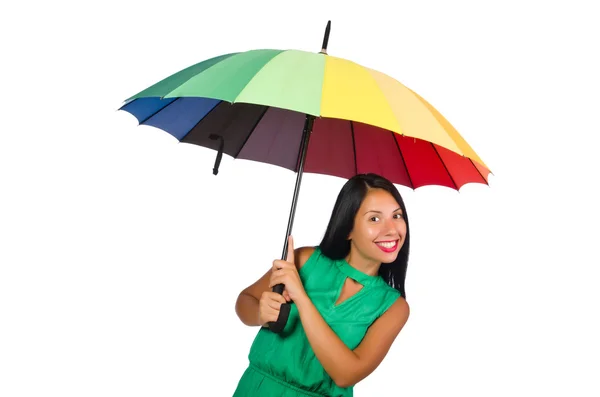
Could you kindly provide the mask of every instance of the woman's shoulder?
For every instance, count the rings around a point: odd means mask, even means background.
[[[318,251],[318,247],[310,246],[305,246],[295,249],[294,253],[295,259],[295,263],[298,270],[302,268],[314,254]]]

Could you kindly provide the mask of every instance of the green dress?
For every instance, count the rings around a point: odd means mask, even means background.
[[[301,323],[296,305],[292,304],[287,324],[281,333],[277,334],[265,328],[261,327],[251,347],[249,355],[249,364],[239,382],[233,397],[293,397],[316,396],[345,397],[353,396],[353,387],[343,388],[338,387],[324,369],[312,350]],[[344,260],[332,260],[324,256],[318,246],[299,272],[305,291],[324,319],[341,340],[352,350],[357,347],[365,335],[369,326],[391,306],[401,294],[389,285],[379,276],[370,276],[354,268]],[[347,277],[362,284],[363,288],[353,295],[337,305],[335,304]]]

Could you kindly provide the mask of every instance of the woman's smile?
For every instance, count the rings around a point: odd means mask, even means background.
[[[400,240],[393,240],[391,241],[385,241],[375,242],[376,245],[383,251],[387,253],[390,253],[395,251],[398,247],[398,241]]]

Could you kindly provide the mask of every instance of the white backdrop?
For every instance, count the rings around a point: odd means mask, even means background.
[[[57,1],[0,5],[0,32],[2,36],[0,146],[0,396],[145,396],[230,396],[247,364],[247,354],[257,329],[244,326],[233,312],[237,293],[260,276],[281,253],[296,174],[269,166],[224,157],[218,177],[211,175],[215,152],[196,146],[180,144],[170,135],[150,127],[138,127],[134,117],[116,110],[124,99],[172,73],[215,55],[258,48],[320,50],[326,21],[332,19],[329,54],[350,59],[393,76],[431,102],[448,118],[493,170],[490,185],[466,185],[460,193],[443,187],[401,188],[411,221],[412,249],[406,284],[412,316],[381,366],[355,388],[356,396],[600,396],[598,265],[598,167],[593,158],[598,131],[599,88],[597,42],[600,32],[590,2],[433,2],[277,2],[127,1],[94,3]],[[308,174],[304,176],[293,235],[297,246],[318,244],[343,179]]]

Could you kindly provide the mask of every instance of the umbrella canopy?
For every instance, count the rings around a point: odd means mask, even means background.
[[[489,171],[487,166],[455,129],[438,111],[420,96],[396,80],[382,73],[347,60],[322,53],[313,53],[296,50],[280,50],[264,49],[217,56],[189,67],[162,80],[128,99],[121,109],[134,115],[141,124],[154,126],[168,132],[181,141],[218,149],[219,143],[210,139],[210,134],[220,135],[225,139],[224,153],[236,158],[245,158],[284,166],[294,170],[297,163],[292,157],[292,165],[277,164],[259,155],[255,149],[260,144],[274,143],[279,135],[285,135],[286,144],[295,139],[299,144],[302,136],[294,136],[294,130],[302,131],[305,115],[315,116],[318,120],[324,118],[353,121],[353,125],[329,121],[317,121],[313,136],[321,128],[333,127],[336,131],[356,129],[365,131],[362,125],[366,124],[404,136],[420,139],[437,145],[428,149],[422,144],[418,144],[420,154],[428,150],[427,163],[443,148],[465,157],[477,164],[468,166],[482,175],[475,178],[468,176],[457,176],[458,183],[443,182],[442,185],[457,188],[467,182],[486,182]],[[411,185],[410,178],[396,178],[394,182],[413,187],[437,183],[437,179]],[[314,172],[329,173],[325,168],[307,165]],[[405,147],[409,140],[398,139],[399,145]],[[456,158],[447,160],[453,165],[461,161]],[[255,133],[262,138],[252,137]]]
[[[329,21],[320,53],[291,50],[264,49],[221,55],[191,66],[164,79],[128,99],[120,109],[134,115],[140,124],[153,126],[169,133],[179,141],[216,149],[217,153],[213,174],[217,175],[222,155],[272,164],[295,171],[297,176],[281,259],[287,257],[288,237],[291,233],[303,171],[349,178],[359,173],[375,172],[396,183],[415,188],[427,185],[440,185],[457,189],[469,182],[486,184],[490,172],[485,164],[447,120],[432,106],[417,94],[389,76],[347,60],[326,55],[330,26]],[[282,332],[290,310],[287,303],[281,306],[279,319],[268,326],[275,332]],[[284,285],[277,285],[272,289],[282,294]]]

